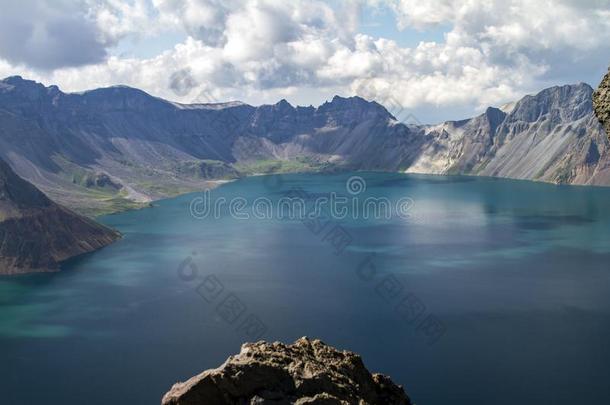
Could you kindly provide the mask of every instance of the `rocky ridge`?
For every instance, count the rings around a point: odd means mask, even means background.
[[[604,77],[596,90],[593,95],[593,100],[594,110],[597,117],[602,125],[603,125],[607,135],[610,137],[610,70]]]
[[[244,344],[239,354],[231,357],[217,369],[208,370],[184,382],[175,384],[162,400],[162,405],[193,405],[212,404],[219,405],[248,404],[349,405],[353,404],[366,405],[370,404],[403,405],[412,404],[402,388],[393,383],[389,377],[379,374],[372,374],[366,369],[360,356],[348,351],[340,351],[317,340],[311,340],[304,337],[291,344],[261,342]]]
[[[432,125],[410,125],[401,123],[380,104],[357,97],[336,97],[317,107],[296,107],[284,100],[272,105],[251,106],[240,102],[213,104],[178,104],[154,97],[140,90],[122,86],[98,89],[79,93],[65,93],[55,86],[47,86],[15,76],[0,81],[0,157],[8,161],[19,175],[34,184],[56,201],[87,215],[118,211],[147,204],[153,200],[213,186],[217,180],[226,180],[254,174],[332,170],[366,170],[442,174],[483,175],[567,184],[610,185],[610,143],[593,111],[593,88],[583,83],[549,88],[501,108],[490,107],[478,117]]]
[[[9,166],[0,159],[0,275],[57,270],[60,262],[81,254],[93,251],[111,243],[120,237],[118,233],[53,202],[31,184],[17,176]]]
[[[425,129],[427,138],[415,162],[408,168],[406,172],[445,174],[465,174],[541,181],[560,184],[597,185],[610,186],[610,143],[594,114],[592,104],[593,88],[583,83],[574,85],[556,86],[524,98],[504,110],[490,107],[480,116],[466,120],[449,122]]]

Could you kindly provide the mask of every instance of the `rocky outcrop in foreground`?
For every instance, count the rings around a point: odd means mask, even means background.
[[[237,404],[357,404],[361,405],[372,404],[411,404],[410,400],[401,387],[393,383],[389,377],[379,374],[372,374],[366,369],[360,356],[348,351],[339,351],[318,340],[312,340],[304,337],[291,344],[261,342],[244,344],[239,354],[231,357],[217,369],[208,370],[182,383],[175,384],[162,400],[162,405]]]
[[[598,88],[593,95],[593,100],[594,110],[597,117],[604,128],[610,138],[610,70],[604,77]]]
[[[120,237],[119,233],[89,219],[76,214],[68,209],[53,202],[31,184],[17,176],[5,162],[0,159],[0,275],[57,270],[60,262],[69,258],[101,248],[113,242]]]

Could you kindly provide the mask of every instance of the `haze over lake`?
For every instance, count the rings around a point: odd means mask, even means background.
[[[409,197],[414,203],[407,215],[384,218],[325,218],[329,221],[318,233],[301,220],[263,219],[237,219],[225,212],[218,218],[195,219],[188,208],[199,193],[161,201],[152,208],[104,217],[102,222],[123,232],[124,239],[102,250],[71,261],[58,273],[0,278],[0,389],[7,404],[121,403],[156,404],[173,383],[220,364],[250,337],[287,341],[306,335],[361,354],[368,369],[390,375],[396,383],[403,384],[415,403],[425,405],[456,403],[491,404],[541,403],[557,404],[610,403],[610,350],[606,340],[610,330],[610,189],[563,186],[486,178],[427,176],[375,173],[350,173],[333,175],[312,174],[251,177],[223,185],[211,192],[212,199],[242,197],[250,203],[261,197],[275,201],[293,190],[302,190],[312,198],[336,193],[351,198],[345,183],[352,175],[364,178],[366,188],[358,197],[385,197],[394,202]],[[340,249],[328,232],[339,227],[351,240]],[[421,326],[425,319],[436,321],[436,334]]]

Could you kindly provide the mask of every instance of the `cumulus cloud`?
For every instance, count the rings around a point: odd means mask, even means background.
[[[11,63],[18,64],[25,64],[34,68],[53,69],[68,66],[74,66],[102,62],[106,55],[106,44],[103,39],[99,37],[95,25],[87,15],[87,8],[81,3],[60,0],[52,3],[43,2],[34,0],[25,0],[13,2],[3,2],[0,17],[0,56]]]
[[[192,37],[200,40],[207,44],[214,46],[221,46],[226,40],[225,35],[226,21],[232,9],[240,6],[237,1],[227,0],[153,0],[154,7],[160,12],[161,20],[163,24],[181,27]]]
[[[80,0],[82,5],[87,8],[87,15],[93,22],[99,38],[108,46],[116,45],[122,39],[130,35],[136,36],[136,37],[156,34],[162,32],[167,28],[160,24],[158,12],[148,0]]]
[[[428,60],[444,61],[447,67],[437,67],[436,72],[443,72],[443,79],[459,76],[473,84],[471,90],[488,90],[479,93],[480,103],[487,103],[510,95],[552,84],[561,84],[597,71],[608,63],[606,58],[610,51],[610,21],[607,17],[610,0],[542,0],[538,1],[518,0],[493,1],[475,0],[460,1],[452,0],[431,0],[423,3],[413,0],[393,0],[389,4],[395,12],[399,29],[425,29],[432,26],[447,25],[451,27],[443,43],[431,45],[424,53],[421,44],[415,51]],[[480,88],[477,84],[488,84]],[[464,68],[459,75],[460,65]]]
[[[54,20],[70,14],[72,26],[84,30],[77,38],[89,44],[76,60],[73,39],[56,36],[57,55],[34,55],[34,50],[49,44],[49,39],[39,43],[34,40],[30,49],[14,49],[2,43],[15,38],[14,34],[4,34],[0,43],[0,73],[20,69],[46,82],[54,82],[73,90],[120,83],[141,87],[154,94],[186,102],[198,99],[212,100],[241,99],[252,102],[272,102],[287,95],[326,98],[333,92],[356,94],[382,101],[390,100],[409,108],[433,107],[478,109],[512,100],[550,84],[561,84],[587,67],[593,70],[608,63],[600,55],[608,56],[610,31],[609,0],[543,0],[534,2],[525,0],[432,0],[425,2],[413,0],[359,0],[331,3],[315,0],[276,1],[268,0],[82,0],[79,13],[67,14],[60,9],[49,10],[34,0],[28,0],[40,10],[30,25],[49,27]],[[425,30],[441,26],[445,31],[444,40],[423,42],[411,47],[400,46],[393,38],[378,38],[358,32],[358,16],[377,7],[387,7],[395,13],[397,27],[402,30]],[[158,35],[171,30],[182,30],[187,36],[186,40],[152,58],[107,57],[106,50],[126,37]],[[52,73],[42,74],[27,68],[56,68]],[[11,20],[16,27],[21,21],[13,11]]]

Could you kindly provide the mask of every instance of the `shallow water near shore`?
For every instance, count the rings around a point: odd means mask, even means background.
[[[500,179],[369,173],[349,173],[333,175],[309,174],[253,177],[226,184],[211,191],[212,200],[244,198],[247,210],[258,197],[275,202],[292,190],[301,190],[312,198],[336,193],[347,198],[385,197],[393,203],[407,198],[413,201],[406,215],[365,219],[353,216],[351,205],[345,218],[326,217],[317,224],[274,217],[239,219],[223,210],[217,217],[194,218],[189,208],[197,193],[157,202],[153,208],[101,217],[101,221],[123,232],[124,238],[109,247],[66,263],[61,272],[0,278],[0,391],[6,404],[156,404],[173,383],[220,364],[230,355],[238,352],[241,342],[258,338],[291,342],[304,334],[361,354],[369,370],[387,374],[404,387],[417,405],[476,404],[610,404],[610,238],[610,189],[562,186]],[[353,175],[365,180],[365,190],[356,194],[345,185]],[[350,239],[339,245],[339,234]]]

